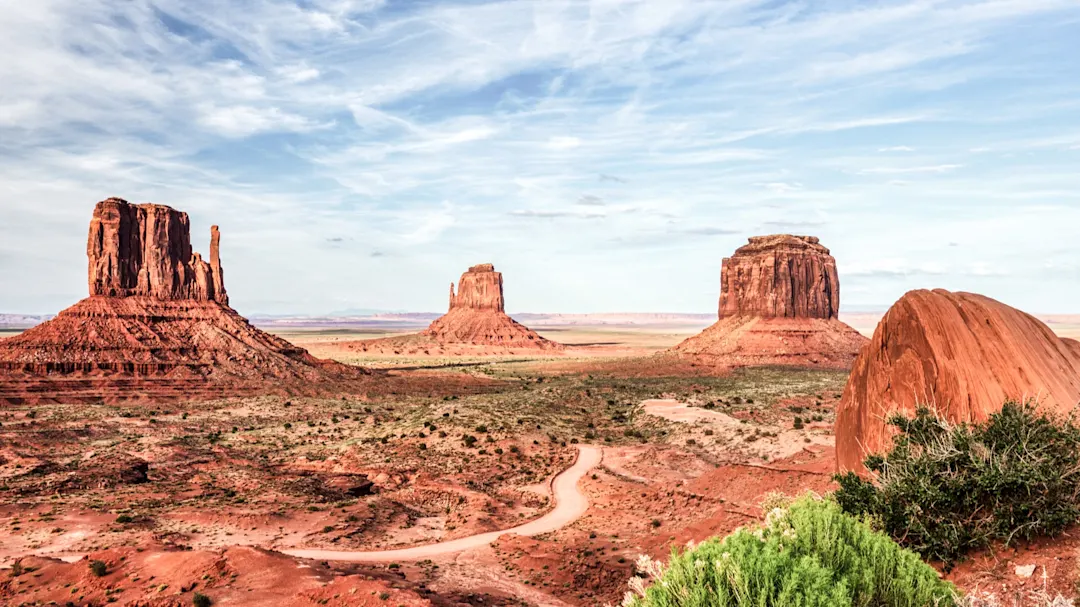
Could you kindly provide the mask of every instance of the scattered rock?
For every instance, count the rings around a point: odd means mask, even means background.
[[[1017,565],[1015,568],[1015,572],[1018,577],[1024,578],[1028,578],[1032,577],[1037,567],[1034,563],[1029,565]]]
[[[363,497],[374,493],[374,483],[364,475],[341,475],[328,478],[325,482],[326,486],[333,490],[341,492],[351,497]]]

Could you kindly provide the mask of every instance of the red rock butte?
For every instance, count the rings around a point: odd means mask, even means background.
[[[672,348],[674,354],[718,366],[787,365],[844,368],[851,364],[866,338],[838,319],[840,286],[835,261],[828,250],[813,236],[771,235],[750,238],[748,243],[722,262],[719,321],[701,333]]]
[[[448,312],[434,321],[422,333],[404,336],[347,342],[340,342],[339,346],[348,350],[373,354],[460,355],[536,351],[555,351],[564,349],[563,345],[545,338],[511,318],[505,311],[502,273],[495,271],[493,264],[481,264],[470,267],[461,277],[456,293],[452,282],[450,287]]]
[[[480,264],[469,268],[460,278],[456,295],[451,283],[448,313],[435,320],[422,334],[430,337],[442,344],[464,344],[510,348],[559,349],[561,345],[546,339],[509,317],[504,310],[503,283],[502,273],[495,271],[493,264]]]
[[[0,342],[0,402],[87,401],[206,396],[252,393],[308,393],[336,380],[359,379],[365,372],[361,369],[315,358],[302,349],[254,327],[228,305],[219,253],[221,233],[213,226],[209,263],[192,250],[188,214],[155,203],[134,205],[115,197],[96,204],[90,225],[87,248],[90,296],[58,314],[54,319]]]
[[[855,362],[839,406],[835,424],[837,466],[840,471],[864,472],[865,455],[887,451],[893,435],[887,421],[894,413],[913,414],[918,406],[928,406],[953,423],[984,421],[1008,399],[1038,398],[1040,406],[1062,413],[1072,410],[1080,398],[1080,342],[1057,337],[1045,324],[1030,315],[985,296],[960,292],[917,290],[905,294],[889,310],[877,326],[869,346],[862,350]]]

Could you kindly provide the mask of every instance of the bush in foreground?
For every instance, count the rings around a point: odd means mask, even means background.
[[[637,565],[653,579],[649,587],[642,577],[631,578],[631,590],[623,600],[624,607],[724,607],[728,606],[779,607],[836,607],[857,606],[903,607],[956,606],[956,590],[916,555],[854,518],[845,514],[835,502],[805,495],[786,508],[772,509],[764,526],[756,530],[740,529],[722,540],[714,538],[681,553],[675,552],[666,567],[643,556]]]
[[[841,487],[834,496],[847,513],[868,516],[888,534],[925,557],[952,564],[971,549],[982,548],[997,540],[1008,543],[1014,540],[1057,535],[1080,519],[1080,430],[1071,419],[1062,419],[1037,411],[1033,403],[1008,402],[984,423],[953,425],[921,408],[912,419],[897,415],[889,421],[900,430],[888,455],[867,457],[866,467],[877,475],[876,484],[850,473],[836,478]]]

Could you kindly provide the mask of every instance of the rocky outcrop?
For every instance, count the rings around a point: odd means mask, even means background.
[[[185,300],[214,301],[228,305],[228,297],[224,287],[219,255],[220,234],[216,225],[211,228],[210,263],[192,250],[188,215],[163,205],[149,204],[133,205],[119,198],[111,198],[97,204],[90,224],[87,247],[90,295],[113,297],[145,296],[161,300]]]
[[[255,393],[312,394],[362,378],[365,370],[319,359],[280,338],[257,329],[228,305],[220,259],[220,234],[216,226],[211,229],[210,262],[191,250],[188,215],[165,206],[150,204],[133,205],[113,197],[95,206],[88,237],[89,281],[90,297],[59,313],[55,318],[0,343],[0,402],[72,402],[141,399],[179,399]]]
[[[723,259],[722,266],[719,317],[750,316],[762,318],[804,318],[837,319],[839,309],[839,282],[835,260],[828,249],[820,244],[819,239],[811,236],[771,235],[750,238],[748,244],[736,250],[732,257]]]
[[[835,260],[815,236],[772,235],[752,238],[731,257],[722,261],[719,321],[701,333],[672,348],[674,354],[717,367],[779,365],[845,368],[851,364],[866,338],[837,319],[839,307],[839,281]]]
[[[502,274],[494,270],[493,264],[479,264],[471,267],[461,276],[457,295],[455,295],[453,282],[450,286],[450,293],[449,310],[462,309],[486,311],[504,312],[504,303]]]
[[[912,414],[918,406],[929,406],[950,422],[984,421],[1008,399],[1038,398],[1040,406],[1061,412],[1070,411],[1080,400],[1080,350],[1076,342],[1058,338],[1045,324],[1025,313],[982,295],[936,290],[918,290],[907,293],[893,305],[877,326],[870,344],[862,350],[854,364],[837,413],[835,428],[838,469],[862,472],[865,455],[887,450],[892,435],[886,420],[895,413]]]
[[[451,285],[449,309],[447,314],[435,320],[422,334],[432,338],[440,344],[464,344],[505,348],[558,349],[560,345],[544,338],[511,318],[504,312],[503,283],[502,274],[495,271],[493,264],[482,264],[471,267],[461,276],[456,296]]]
[[[546,339],[508,316],[504,311],[503,278],[491,263],[471,266],[461,277],[456,290],[452,282],[450,287],[448,312],[434,321],[421,333],[397,337],[336,343],[337,347],[353,352],[376,355],[443,356],[460,356],[517,353],[525,354],[535,351],[558,351],[564,349],[562,344]]]

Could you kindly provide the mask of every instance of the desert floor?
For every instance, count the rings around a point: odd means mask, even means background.
[[[335,348],[335,342],[388,334],[330,326],[277,331],[320,356],[383,369],[401,377],[447,378],[446,389],[413,393],[369,393],[320,398],[253,397],[191,402],[16,406],[0,410],[0,563],[15,569],[0,575],[0,604],[92,604],[189,605],[198,591],[222,605],[595,605],[618,603],[640,553],[663,558],[674,548],[759,521],[762,501],[774,493],[826,492],[833,487],[832,421],[847,375],[844,371],[768,368],[733,370],[703,368],[656,354],[702,328],[684,324],[538,327],[543,335],[573,346],[558,356],[359,358]],[[1051,586],[1072,586],[1077,567],[1077,541],[1066,539],[978,556],[949,575],[964,587],[1013,588],[1042,582],[1015,576],[1015,565],[1043,564]],[[552,498],[553,478],[573,465],[584,446],[598,454],[598,463],[581,472],[574,493],[588,500],[552,527],[497,534],[542,518],[557,507]],[[421,550],[390,561],[358,557],[359,563],[331,560],[334,554],[408,549],[484,535],[461,551]],[[105,576],[91,575],[87,561],[105,562]],[[460,390],[462,375],[475,382],[467,394]]]

